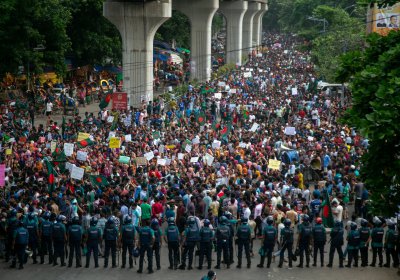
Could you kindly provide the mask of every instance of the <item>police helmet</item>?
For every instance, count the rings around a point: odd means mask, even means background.
[[[17,214],[17,210],[16,209],[12,209],[10,213],[10,217],[15,217]]]
[[[267,223],[268,225],[272,225],[274,221],[273,217],[272,216],[268,216],[267,219]]]
[[[225,217],[229,220],[231,220],[233,218],[232,214],[228,211],[227,210],[224,214]]]
[[[132,222],[132,221],[131,217],[127,216],[126,216],[124,220],[124,224],[131,224]]]
[[[168,221],[168,225],[174,225],[175,223],[175,221],[173,217],[169,217],[171,218],[168,218],[167,223]]]
[[[187,224],[192,225],[196,222],[195,218],[192,216],[188,218],[187,223]]]
[[[220,221],[221,224],[227,224],[228,222],[228,220],[226,216],[221,216]]]
[[[23,221],[21,220],[19,220],[18,223],[18,227],[23,227],[24,225]]]
[[[66,219],[67,218],[63,215],[58,215],[57,218],[57,222],[64,222]]]
[[[132,253],[133,257],[137,258],[138,257],[140,256],[140,253],[138,248],[134,248]]]
[[[30,212],[29,214],[28,212],[28,219],[30,220],[34,219],[35,213],[34,212]]]
[[[353,221],[350,225],[351,230],[356,230],[357,228],[357,224],[354,222]]]
[[[339,221],[336,221],[334,225],[336,227],[341,227],[342,225],[343,224]]]
[[[107,224],[110,225],[114,225],[115,223],[114,219],[111,217],[109,219],[108,217]]]
[[[46,211],[43,216],[43,217],[45,220],[49,220],[51,215],[50,212]]]
[[[321,217],[317,217],[319,218],[316,218],[316,223],[318,224],[322,224],[323,221]]]
[[[98,219],[96,217],[92,217],[90,221],[90,225],[92,226],[96,226],[98,222]]]
[[[210,220],[206,219],[204,221],[204,225],[205,227],[209,227],[210,223]]]
[[[361,222],[361,226],[363,227],[367,227],[368,225],[368,221],[366,219],[362,219]]]
[[[216,275],[217,274],[213,271],[211,270],[207,273],[207,277],[210,279],[213,279]]]
[[[290,227],[291,225],[291,220],[289,219],[285,219],[284,224],[285,227]]]
[[[248,223],[248,219],[243,217],[242,219],[241,217],[241,223],[245,224]]]
[[[72,219],[72,223],[75,224],[79,224],[80,220],[79,221],[79,216],[74,216]]]
[[[309,221],[309,216],[306,214],[304,214],[303,217],[304,218],[302,218],[304,223],[308,223]]]
[[[389,229],[394,230],[395,228],[395,223],[393,223],[390,219],[387,223]]]
[[[157,219],[153,219],[151,222],[151,228],[154,229],[158,229],[159,227],[159,221]]]

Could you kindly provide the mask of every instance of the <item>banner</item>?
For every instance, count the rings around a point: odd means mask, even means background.
[[[114,92],[112,96],[112,109],[121,110],[127,110],[128,106],[128,104],[127,93],[123,92]]]
[[[390,6],[379,8],[377,4],[370,10],[370,14],[371,20],[369,21],[371,25],[369,29],[373,32],[377,33],[384,36],[388,34],[391,30],[399,30],[400,12],[400,3]]]
[[[4,187],[5,185],[5,164],[0,164],[0,187]]]
[[[268,167],[273,170],[280,170],[281,161],[272,159],[269,159],[269,162]]]
[[[116,137],[111,137],[109,143],[109,148],[120,148],[120,139]]]

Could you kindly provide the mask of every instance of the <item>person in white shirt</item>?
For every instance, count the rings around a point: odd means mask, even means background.
[[[245,202],[243,205],[243,218],[248,219],[249,219],[251,214],[251,210],[249,209],[247,204]]]
[[[255,234],[257,236],[261,236],[262,234],[263,227],[262,226],[262,216],[261,218],[263,208],[263,204],[258,200],[257,199],[256,204],[254,211],[254,219],[256,223]]]
[[[50,117],[50,116],[52,112],[53,104],[49,99],[46,104],[46,116]]]
[[[338,200],[335,197],[332,201],[332,213],[335,221],[342,222],[343,218],[343,206],[340,205]]]

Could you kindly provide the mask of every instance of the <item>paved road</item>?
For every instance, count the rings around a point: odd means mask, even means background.
[[[0,263],[1,280],[33,279],[48,280],[70,280],[79,278],[89,280],[102,280],[100,279],[114,280],[125,279],[129,278],[153,280],[158,279],[168,280],[185,279],[198,280],[208,272],[204,269],[201,271],[195,269],[191,271],[185,270],[172,271],[167,269],[168,265],[167,249],[164,245],[161,251],[161,270],[149,276],[144,269],[144,274],[137,274],[138,264],[132,269],[111,268],[103,269],[103,258],[99,259],[100,268],[94,268],[93,259],[91,260],[92,268],[79,268],[53,267],[50,265],[31,264],[32,260],[30,259],[24,270],[9,269],[7,264]],[[271,269],[261,268],[256,267],[259,261],[258,255],[252,259],[252,268],[248,269],[244,268],[240,269],[236,268],[236,260],[229,270],[224,268],[217,271],[217,278],[230,280],[243,279],[274,279],[285,280],[308,279],[335,280],[339,279],[366,280],[373,280],[400,279],[397,275],[397,269],[391,268],[368,267],[366,268],[345,268],[339,269],[337,263],[337,255],[335,255],[336,262],[334,264],[334,268],[318,267],[304,268],[302,269],[294,267],[299,263],[295,261],[293,269],[287,269],[287,262],[282,269],[277,268],[277,262],[271,264]],[[259,248],[259,240],[254,247]],[[213,266],[215,265],[215,254],[214,257]],[[246,264],[245,258],[243,261]]]

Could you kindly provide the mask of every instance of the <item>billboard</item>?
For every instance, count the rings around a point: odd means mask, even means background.
[[[399,30],[400,20],[400,2],[392,6],[382,7],[380,9],[376,3],[371,10],[371,26],[370,30],[381,35],[386,35],[392,30]]]
[[[112,109],[123,110],[127,110],[128,106],[127,93],[125,92],[114,92],[112,96]]]

